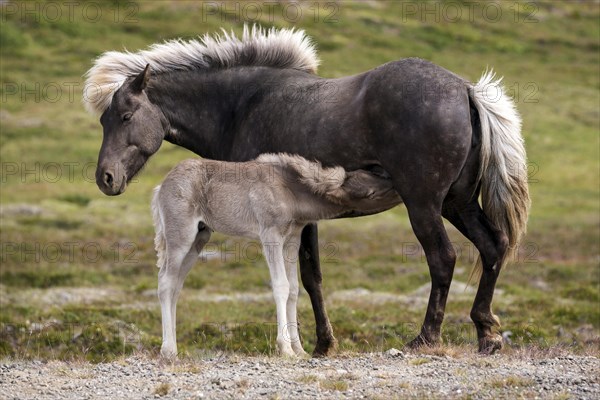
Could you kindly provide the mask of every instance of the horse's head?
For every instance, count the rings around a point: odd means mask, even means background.
[[[150,102],[146,93],[146,89],[150,75],[149,65],[138,76],[127,79],[121,87],[115,92],[110,105],[101,116],[100,121],[103,127],[103,140],[99,155],[96,173],[96,182],[101,191],[107,195],[118,195],[124,192],[127,184],[141,169],[150,157],[159,149],[168,127],[168,121],[158,106]]]

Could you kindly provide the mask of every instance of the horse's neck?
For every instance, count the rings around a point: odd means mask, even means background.
[[[225,160],[230,160],[232,145],[237,128],[235,121],[241,119],[239,113],[251,109],[250,105],[256,93],[268,84],[269,79],[277,79],[277,73],[286,73],[281,70],[261,67],[250,67],[242,69],[228,69],[209,71],[180,71],[157,76],[148,93],[151,101],[159,106],[170,123],[170,129],[166,135],[165,140],[188,149],[206,158]]]
[[[219,158],[220,145],[219,134],[221,129],[223,116],[230,114],[230,104],[222,99],[218,102],[215,95],[226,88],[210,83],[208,77],[211,73],[189,72],[182,71],[174,73],[157,76],[148,90],[148,96],[153,103],[158,105],[169,122],[169,129],[165,136],[165,140],[208,158]]]

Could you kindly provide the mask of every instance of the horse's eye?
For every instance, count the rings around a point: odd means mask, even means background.
[[[131,119],[132,115],[132,113],[131,112],[127,112],[129,113],[126,113],[122,116],[122,120],[125,121],[129,121]]]

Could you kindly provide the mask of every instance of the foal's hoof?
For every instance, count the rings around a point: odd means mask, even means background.
[[[278,340],[277,345],[277,351],[278,355],[284,358],[296,358],[296,355],[291,346],[290,343],[284,340]]]
[[[488,336],[479,339],[479,351],[481,354],[490,355],[501,349],[503,345],[502,338],[499,334],[496,334]]]
[[[177,352],[176,350],[168,349],[161,349],[161,356],[163,360],[170,361],[175,361],[177,358]]]
[[[423,334],[419,334],[416,338],[409,342],[406,346],[410,349],[418,349],[424,347],[430,347],[439,344],[439,340],[436,340],[425,337]]]
[[[324,357],[330,355],[337,349],[338,345],[338,341],[333,336],[323,341],[317,341],[317,344],[313,352],[313,357],[317,358]]]
[[[309,354],[300,346],[292,346],[293,350],[295,354],[298,358],[303,358],[305,359],[310,358]]]

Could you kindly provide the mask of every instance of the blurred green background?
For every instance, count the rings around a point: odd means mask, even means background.
[[[97,117],[86,114],[81,104],[83,77],[95,57],[108,50],[138,50],[156,42],[179,37],[188,38],[225,29],[240,33],[244,23],[302,28],[315,40],[322,62],[319,73],[328,78],[359,73],[391,60],[414,56],[427,59],[475,82],[486,68],[493,67],[503,78],[523,117],[533,204],[528,233],[516,260],[501,274],[494,305],[506,331],[510,331],[511,346],[567,346],[575,351],[598,352],[600,323],[599,286],[600,237],[599,156],[599,6],[597,2],[405,2],[401,1],[211,2],[171,1],[135,2],[1,2],[1,55],[0,152],[1,164],[0,355],[49,358],[86,358],[97,361],[136,351],[156,352],[161,342],[160,312],[155,292],[157,274],[149,202],[152,189],[176,162],[193,154],[166,142],[123,196],[108,198],[98,190],[92,178],[103,133]],[[413,234],[403,206],[379,215],[351,220],[326,221],[319,225],[325,296],[335,332],[343,351],[375,351],[401,345],[417,332],[425,312],[429,278],[426,263]],[[184,354],[208,354],[219,351],[272,354],[275,334],[275,308],[270,296],[268,270],[255,242],[215,235],[207,257],[194,268],[187,279],[179,305],[178,342]],[[464,285],[476,254],[472,244],[447,225],[459,257],[443,330],[446,344],[475,351],[476,336],[468,317],[475,290]],[[308,297],[302,292],[299,312],[306,351],[314,347],[314,323]]]

